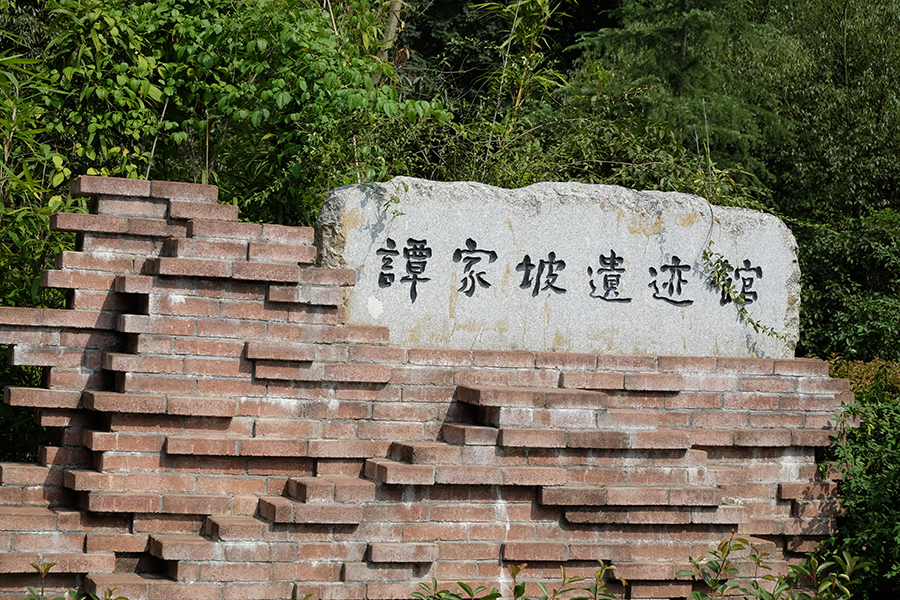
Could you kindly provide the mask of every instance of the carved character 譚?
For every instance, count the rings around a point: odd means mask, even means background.
[[[401,278],[401,282],[408,282],[411,284],[410,291],[411,302],[415,302],[417,295],[417,283],[430,281],[430,278],[420,277],[424,272],[427,265],[427,259],[432,256],[432,252],[431,248],[426,246],[428,240],[416,240],[410,237],[407,241],[407,247],[403,249],[403,255],[406,260],[406,272],[409,274]]]
[[[468,238],[465,243],[466,249],[457,248],[454,252],[453,257],[453,262],[458,262],[462,261],[464,265],[464,277],[461,281],[461,287],[457,290],[462,292],[469,297],[473,295],[477,284],[484,288],[488,288],[492,285],[485,279],[486,271],[474,271],[472,268],[482,260],[482,256],[477,255],[482,254],[488,257],[488,264],[492,263],[496,261],[497,255],[495,251],[486,251],[477,248],[477,244],[473,239]]]
[[[532,296],[537,296],[540,291],[548,290],[558,294],[566,293],[566,289],[555,285],[559,276],[558,272],[565,269],[566,263],[562,260],[557,260],[555,252],[549,252],[547,260],[540,260],[537,266],[531,262],[530,256],[526,254],[523,260],[516,266],[516,270],[523,272],[523,278],[519,288],[527,289],[533,286],[532,292]],[[537,267],[537,274],[532,278],[532,271]],[[540,286],[543,279],[544,285]]]
[[[385,242],[385,246],[376,251],[376,254],[382,256],[382,267],[379,275],[378,284],[380,288],[386,288],[391,286],[395,279],[395,274],[389,271],[393,271],[393,258],[400,254],[396,249],[396,244],[393,239],[387,238]]]
[[[590,297],[612,302],[630,303],[632,299],[620,297],[621,277],[626,268],[619,266],[624,262],[624,258],[617,256],[615,251],[611,249],[609,258],[603,255],[599,255],[600,266],[595,272],[590,265],[586,268],[590,278],[589,283],[591,290]],[[594,280],[595,274],[602,279],[599,286]]]
[[[693,304],[693,300],[685,299],[677,299],[683,294],[683,288],[688,282],[684,274],[692,269],[689,265],[681,264],[681,259],[677,256],[673,255],[670,264],[665,264],[661,266],[661,272],[669,271],[669,280],[662,282],[663,293],[660,289],[659,285],[656,279],[660,274],[654,267],[649,267],[649,273],[655,279],[647,286],[654,290],[653,297],[655,299],[662,300],[675,305],[682,306]]]

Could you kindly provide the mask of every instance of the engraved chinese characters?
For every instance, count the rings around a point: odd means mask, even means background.
[[[700,290],[698,274],[692,274],[693,268],[673,253],[668,261],[658,266],[647,267],[650,279],[646,286],[652,291],[652,299],[683,307],[692,305],[695,301],[690,295]],[[589,297],[609,302],[628,304],[632,301],[633,281],[629,287],[624,280],[628,275],[625,257],[619,255],[611,248],[608,254],[600,254],[595,266],[587,266],[586,292]],[[535,262],[528,253],[515,266],[515,271],[522,274],[519,289],[528,290],[533,298],[543,293],[565,294],[570,291],[560,279],[567,266],[566,261],[558,258],[556,252],[552,251]],[[492,285],[485,267],[499,260],[497,251],[480,248],[474,239],[467,238],[463,247],[455,248],[451,261],[463,264],[463,275],[456,290],[471,298],[478,289],[488,289]],[[406,247],[402,250],[406,274],[399,281],[410,285],[409,299],[414,303],[418,297],[418,284],[432,281],[423,275],[433,254],[426,239],[408,238]],[[755,280],[762,277],[762,268],[751,264],[750,259],[744,259],[741,266],[734,269],[733,278],[728,276],[728,284],[739,282],[739,292],[748,304],[757,300],[758,294],[753,288]],[[376,253],[382,259],[378,282],[380,288],[390,287],[395,282],[394,261],[401,254],[394,239],[388,237]],[[720,304],[732,302],[728,290],[723,290]],[[572,273],[566,286],[582,285]]]
[[[400,177],[390,182],[347,186],[328,196],[317,225],[318,264],[356,270],[356,282],[344,289],[344,317],[347,324],[386,327],[392,344],[441,348],[703,356],[791,357],[796,340],[799,315],[799,271],[795,244],[789,230],[773,216],[747,210],[713,206],[697,196],[570,183],[542,183],[511,191],[469,182],[435,182]],[[732,280],[724,297],[704,265],[703,254],[710,241],[721,251],[722,262],[716,264],[717,281]],[[780,339],[759,332],[741,315],[786,335]],[[399,213],[385,209],[386,200],[402,204]]]

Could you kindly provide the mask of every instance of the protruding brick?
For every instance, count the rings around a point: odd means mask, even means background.
[[[429,465],[409,465],[386,459],[371,460],[366,461],[366,475],[387,484],[424,485],[434,485],[434,467]]]
[[[84,396],[84,405],[86,409],[107,412],[165,414],[165,398],[159,395],[131,394],[123,394],[111,392],[103,392],[85,391]]]
[[[86,232],[101,233],[124,233],[127,229],[127,219],[120,217],[108,215],[69,213],[57,213],[50,216],[50,229],[54,231]]]
[[[790,482],[779,484],[779,497],[782,499],[818,499],[834,497],[837,492],[837,484],[833,482]]]
[[[70,185],[70,193],[76,197],[105,195],[118,196],[149,197],[151,192],[151,182],[147,180],[105,177],[84,175],[73,180]]]
[[[147,262],[154,275],[160,275],[194,277],[225,278],[232,277],[232,263],[225,261],[195,258],[182,258],[160,257]]]
[[[237,280],[275,282],[297,282],[301,270],[299,266],[288,264],[265,263],[259,262],[232,262],[232,277]]]
[[[40,408],[74,409],[81,408],[81,401],[82,393],[78,391],[52,390],[9,386],[4,389],[4,402],[12,406],[24,406]]]
[[[150,294],[153,284],[153,278],[149,276],[139,275],[117,275],[115,282],[115,290],[120,293],[139,294]]]
[[[561,485],[567,482],[568,476],[566,469],[554,467],[532,467],[504,467],[502,471],[502,479],[504,485],[520,486],[532,486]]]
[[[232,222],[204,220],[192,220],[188,222],[187,237],[235,239],[247,241],[256,240],[260,237],[262,230],[262,226],[254,223]]]
[[[154,198],[158,198],[175,199],[184,201],[207,202],[211,203],[216,202],[218,195],[218,187],[214,185],[166,181],[151,181],[149,195]]]
[[[258,359],[273,360],[296,361],[313,361],[316,357],[316,346],[313,344],[294,342],[263,342],[247,342],[245,353],[246,358],[254,360]]]
[[[460,445],[485,446],[491,446],[496,445],[499,433],[499,428],[457,423],[445,423],[441,431],[443,439],[449,443]]]
[[[636,391],[669,392],[681,391],[684,387],[683,378],[680,374],[650,373],[628,373],[624,375],[624,389]]]
[[[562,387],[567,388],[605,390],[619,390],[624,389],[624,375],[620,373],[596,372],[564,372],[562,375]]]
[[[169,204],[169,218],[173,219],[184,220],[198,219],[224,221],[237,221],[239,209],[234,205],[172,200]]]

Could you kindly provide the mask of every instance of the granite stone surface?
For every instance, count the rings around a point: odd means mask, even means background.
[[[792,357],[797,339],[800,292],[796,240],[777,217],[752,210],[712,206],[700,197],[680,193],[640,192],[619,187],[570,183],[541,183],[512,191],[469,182],[445,183],[399,177],[384,183],[352,185],[336,189],[326,200],[315,230],[320,265],[356,269],[357,283],[344,291],[347,323],[390,327],[390,344],[469,349],[556,351],[643,355]],[[743,292],[752,323],[742,318],[736,306],[713,284],[702,254],[708,247],[728,261],[727,273],[736,291]],[[755,331],[754,324],[776,331],[780,336]]]

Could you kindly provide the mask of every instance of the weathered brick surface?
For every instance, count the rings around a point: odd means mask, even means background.
[[[838,510],[833,482],[816,480],[815,448],[829,444],[841,402],[853,400],[846,381],[829,379],[825,361],[713,357],[632,356],[393,347],[385,328],[343,325],[343,287],[356,283],[352,270],[314,267],[313,229],[237,222],[236,207],[216,204],[216,186],[83,177],[72,183],[73,194],[90,196],[96,214],[55,214],[53,228],[79,232],[79,251],[61,253],[42,285],[68,289],[69,310],[0,307],[0,343],[12,345],[11,362],[47,367],[42,389],[11,387],[3,392],[6,404],[37,409],[40,424],[61,429],[58,445],[41,449],[40,464],[0,463],[0,572],[25,576],[37,560],[59,562],[54,571],[84,579],[87,592],[116,587],[131,599],[304,597],[343,599],[408,598],[418,580],[498,584],[502,560],[530,564],[519,577],[535,595],[534,581],[566,565],[568,573],[592,577],[595,559],[613,562],[636,598],[686,597],[693,584],[675,578],[676,566],[718,544],[724,531],[763,538],[773,561],[783,566],[832,532]]]

